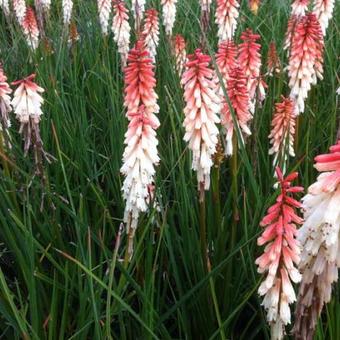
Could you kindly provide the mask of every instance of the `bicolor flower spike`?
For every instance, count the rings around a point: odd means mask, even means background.
[[[305,108],[305,104],[304,102],[312,85],[317,84],[317,78],[322,79],[323,67],[323,56],[324,42],[320,25],[314,14],[310,13],[299,19],[293,32],[291,50],[289,58],[288,70],[289,80],[289,86],[291,90],[290,96],[296,101],[299,113],[303,112]]]
[[[256,91],[258,86],[263,84],[260,81],[261,57],[260,53],[261,45],[256,42],[260,39],[260,35],[253,33],[251,29],[248,29],[241,34],[241,38],[243,41],[239,46],[239,51],[238,62],[248,80],[247,83],[249,95],[250,103],[249,102],[251,112],[254,113],[255,109]]]
[[[242,133],[247,136],[251,135],[249,124],[252,118],[249,108],[249,95],[247,87],[247,79],[244,75],[243,69],[236,67],[228,74],[227,87],[227,93],[235,115],[236,122]],[[221,124],[225,131],[226,135],[226,143],[225,152],[228,157],[237,151],[233,149],[233,138],[235,127],[233,118],[230,110],[229,105],[224,96],[223,96],[221,112],[220,111],[221,119]]]
[[[320,23],[323,35],[327,34],[326,33],[326,29],[328,28],[329,22],[333,15],[334,5],[335,1],[333,0],[314,0],[313,8],[313,12]]]
[[[176,15],[176,8],[177,0],[161,0],[162,10],[163,24],[165,28],[165,31],[168,36],[171,36],[175,21]]]
[[[310,0],[294,0],[291,5],[292,10],[291,13],[292,16],[296,16],[298,17],[303,16],[305,15],[309,5]]]
[[[24,20],[26,13],[26,4],[25,0],[13,0],[12,5],[13,3],[13,7],[15,14],[15,15],[19,24],[21,25],[23,20]]]
[[[40,94],[44,92],[44,89],[40,87],[34,82],[35,74],[32,74],[26,78],[12,83],[12,85],[19,87],[14,92],[12,104],[15,115],[20,124],[20,133],[23,133],[25,143],[24,150],[26,154],[32,144],[42,146],[42,143],[39,130],[39,126],[41,115],[43,114],[41,107],[44,101]]]
[[[338,280],[338,269],[340,266],[340,140],[335,145],[330,148],[330,153],[316,156],[314,168],[321,173],[318,177],[316,182],[309,187],[307,195],[302,199],[303,203],[305,221],[302,227],[298,232],[298,238],[302,246],[300,269],[302,276],[298,297],[294,330],[295,338],[299,340],[312,340],[317,324],[318,319],[325,304],[331,300],[331,296],[332,284]]]
[[[0,6],[6,17],[8,17],[10,14],[9,0],[0,0]]]
[[[9,114],[12,110],[11,101],[10,94],[11,96],[12,91],[7,81],[7,78],[2,67],[2,65],[0,65],[0,116],[1,130],[3,131],[3,135],[5,139],[6,144],[9,145],[9,133],[8,129],[11,125],[10,121]]]
[[[218,26],[218,34],[219,42],[226,40],[230,40],[233,38],[237,25],[237,20],[239,16],[239,9],[240,5],[238,0],[217,0],[216,7],[215,18],[215,22]]]
[[[181,82],[184,88],[184,96],[185,106],[184,110],[185,118],[183,124],[185,128],[185,133],[184,140],[189,143],[189,149],[193,152],[192,169],[197,172],[197,178],[199,191],[208,190],[210,186],[210,171],[213,164],[212,158],[215,153],[218,140],[218,129],[216,125],[220,121],[218,117],[218,113],[220,109],[220,101],[217,92],[217,85],[214,81],[214,72],[209,66],[211,59],[208,55],[203,54],[200,49],[196,49],[194,54],[188,56],[188,61],[186,65],[186,70],[182,76]]]
[[[129,50],[130,40],[130,34],[131,28],[129,22],[129,12],[126,6],[124,1],[118,0],[113,3],[113,11],[114,13],[112,23],[112,29],[114,41],[116,42],[118,47],[118,51],[121,57],[122,66],[125,67]]]
[[[72,15],[73,4],[73,0],[62,0],[62,5],[63,17],[64,27],[69,27]]]
[[[145,20],[143,29],[142,34],[142,38],[144,41],[145,46],[144,44],[145,49],[149,52],[149,54],[153,61],[155,61],[155,59],[157,52],[156,50],[159,43],[159,29],[158,12],[154,9],[148,9],[145,13]]]
[[[38,47],[39,43],[39,30],[38,25],[34,11],[31,7],[27,7],[26,14],[24,19],[22,22],[22,29],[26,39],[28,46],[33,50],[34,50]]]
[[[264,254],[257,258],[258,272],[267,274],[266,278],[261,284],[258,290],[259,295],[264,297],[262,304],[267,312],[267,320],[271,327],[271,339],[276,340],[283,339],[284,333],[284,327],[291,322],[291,314],[289,305],[296,301],[296,297],[292,282],[297,283],[301,280],[301,275],[296,267],[299,263],[300,259],[300,249],[299,244],[295,237],[297,233],[296,226],[301,224],[303,221],[297,214],[297,209],[301,208],[301,203],[293,198],[294,194],[303,191],[303,187],[293,186],[291,183],[297,178],[298,174],[293,173],[284,178],[281,170],[277,166],[276,173],[279,183],[280,193],[275,204],[268,209],[267,214],[262,220],[260,225],[265,228],[263,234],[257,239],[257,244],[261,246],[265,245]]]
[[[269,135],[270,142],[272,146],[269,151],[270,155],[274,154],[273,164],[282,164],[283,170],[285,172],[285,167],[288,156],[295,157],[294,148],[294,142],[296,119],[297,114],[296,110],[296,106],[294,102],[291,98],[286,98],[282,96],[282,102],[275,104],[275,112],[271,123],[272,129]]]
[[[175,59],[175,66],[179,76],[181,76],[184,70],[187,60],[186,43],[182,35],[178,34],[174,37],[173,42],[173,48]]]
[[[97,0],[99,19],[99,20],[101,27],[102,32],[104,36],[108,35],[108,33],[109,21],[112,9],[112,0]]]
[[[155,91],[156,82],[152,60],[145,49],[142,41],[138,41],[136,45],[129,53],[126,67],[124,72],[125,92],[124,105],[126,109],[126,115],[129,122],[128,129],[125,135],[125,150],[123,156],[123,164],[121,168],[121,172],[125,177],[122,189],[124,198],[126,203],[124,218],[129,236],[133,237],[134,232],[137,226],[140,213],[147,211],[151,202],[150,191],[154,183],[155,167],[159,161],[157,149],[158,142],[156,135],[156,130],[160,124],[158,119],[155,114],[160,111],[157,102],[158,97]],[[129,242],[129,252],[132,256],[132,244]]]

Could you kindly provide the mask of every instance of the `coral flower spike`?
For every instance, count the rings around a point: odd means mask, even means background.
[[[276,167],[276,172],[279,184],[280,192],[275,204],[268,209],[267,214],[262,220],[260,225],[265,228],[264,231],[257,241],[259,246],[265,245],[264,254],[259,257],[256,261],[259,273],[267,273],[266,279],[261,284],[258,291],[259,295],[264,297],[262,304],[267,312],[267,320],[271,327],[271,339],[276,340],[283,339],[285,326],[291,322],[291,315],[289,305],[297,299],[291,281],[298,283],[302,277],[296,267],[300,261],[299,257],[300,251],[299,244],[295,237],[297,232],[296,225],[301,224],[303,220],[297,215],[296,210],[301,207],[301,203],[293,198],[293,194],[304,191],[302,187],[295,186],[291,186],[291,182],[297,178],[298,174],[293,173],[284,178],[281,169]]]
[[[281,73],[282,66],[278,55],[275,42],[271,42],[269,46],[267,61],[267,75],[269,76],[273,76],[273,74],[278,75]]]
[[[289,83],[291,90],[290,96],[296,101],[299,112],[303,112],[305,108],[304,102],[312,85],[316,84],[318,78],[322,79],[323,67],[323,56],[324,42],[320,25],[314,14],[310,13],[303,17],[300,18],[293,33],[291,48],[288,67]]]
[[[26,14],[24,19],[22,22],[22,26],[23,32],[26,38],[27,43],[32,50],[34,50],[38,47],[39,43],[39,30],[36,18],[34,11],[31,7],[27,7]]]
[[[145,49],[142,41],[138,41],[135,47],[129,52],[127,66],[125,69],[125,92],[124,105],[126,108],[126,113],[129,123],[124,142],[126,146],[123,156],[123,164],[120,170],[125,177],[122,189],[124,198],[126,201],[124,220],[127,225],[127,231],[129,236],[128,251],[131,258],[133,249],[133,237],[137,226],[140,213],[147,211],[150,203],[152,201],[151,192],[153,185],[155,173],[155,167],[159,161],[157,150],[158,141],[156,135],[156,130],[160,124],[158,119],[155,114],[159,111],[155,90],[156,82],[151,58]]]
[[[229,39],[229,40],[233,38],[237,25],[237,20],[239,16],[239,9],[240,5],[238,0],[217,0],[215,18],[215,22],[218,26],[218,33],[219,42]]]
[[[130,38],[130,33],[131,29],[129,23],[129,12],[125,5],[124,1],[118,0],[113,2],[113,10],[114,14],[112,22],[112,29],[114,37],[114,41],[118,44],[118,52],[120,53],[121,57],[122,66],[125,67],[128,53],[129,52]]]
[[[184,87],[184,94],[185,106],[184,110],[185,118],[183,124],[185,128],[185,133],[184,140],[189,143],[189,148],[193,153],[192,167],[197,173],[197,180],[200,193],[205,192],[202,190],[208,190],[210,186],[210,171],[213,164],[212,157],[215,153],[218,140],[218,130],[216,124],[219,123],[218,113],[220,109],[220,101],[217,92],[217,86],[213,79],[214,75],[213,71],[209,66],[211,59],[208,55],[203,54],[200,49],[196,49],[195,53],[188,56],[188,61],[186,65],[186,70],[183,74],[181,82]]]
[[[309,187],[307,195],[303,199],[304,215],[305,221],[298,233],[298,238],[302,246],[300,269],[302,273],[302,280],[300,286],[296,311],[296,319],[294,329],[296,339],[301,340],[312,340],[318,320],[324,305],[330,301],[331,295],[332,284],[338,280],[338,269],[340,266],[340,140],[335,145],[331,147],[328,154],[320,155],[315,158],[315,163],[314,167],[321,173],[318,177],[316,182]]]

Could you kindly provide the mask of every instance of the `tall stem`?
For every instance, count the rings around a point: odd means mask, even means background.
[[[233,205],[232,210],[232,220],[231,241],[230,246],[231,250],[234,248],[236,240],[236,232],[237,224],[239,216],[238,211],[238,206],[237,202],[238,196],[238,182],[237,178],[238,158],[238,146],[237,137],[234,133],[233,140],[233,150],[234,150],[233,154],[231,158],[231,167],[232,183],[231,188],[232,186]]]
[[[200,233],[201,252],[202,256],[203,264],[205,271],[207,270],[207,241],[206,222],[206,218],[205,197],[205,191],[203,185],[203,183],[200,183],[199,194],[199,207],[200,211],[199,213]]]

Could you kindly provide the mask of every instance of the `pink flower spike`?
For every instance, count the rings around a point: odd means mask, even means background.
[[[324,42],[320,25],[314,14],[310,13],[303,17],[299,18],[295,26],[291,42],[291,50],[289,58],[288,70],[289,80],[289,86],[291,89],[290,97],[296,101],[297,107],[299,113],[303,112],[305,108],[304,102],[312,85],[316,84],[318,78],[322,79],[323,67],[323,56]]]
[[[200,49],[197,49],[194,54],[188,56],[189,60],[186,65],[186,70],[182,76],[181,82],[184,87],[184,96],[185,106],[184,110],[185,118],[183,124],[185,128],[185,133],[184,140],[189,143],[189,149],[193,151],[192,169],[197,172],[197,180],[199,185],[199,189],[203,188],[208,191],[210,184],[210,171],[213,164],[212,158],[215,153],[218,140],[218,129],[216,125],[220,121],[217,114],[220,110],[220,101],[217,92],[217,86],[213,79],[214,77],[214,72],[209,66],[211,59],[208,55],[203,54]]]
[[[280,103],[275,104],[275,112],[271,124],[272,128],[271,132],[268,136],[272,145],[269,151],[269,155],[274,154],[273,164],[277,164],[277,162],[284,164],[283,168],[284,168],[289,155],[293,157],[295,156],[294,149],[294,141],[296,118],[297,114],[295,104],[292,99],[286,98],[282,96]]]
[[[261,284],[258,291],[260,295],[264,297],[262,305],[264,306],[267,312],[267,320],[271,327],[271,338],[279,340],[284,338],[284,327],[291,322],[289,305],[297,299],[291,282],[298,283],[302,277],[296,267],[300,261],[299,254],[300,254],[299,243],[294,237],[296,233],[296,224],[302,224],[302,219],[294,218],[298,222],[292,223],[292,216],[296,215],[295,210],[302,205],[291,197],[292,193],[287,190],[291,189],[291,181],[297,177],[296,173],[286,177],[283,176],[281,169],[277,167],[276,172],[279,183],[280,193],[274,205],[268,209],[268,213],[261,222],[261,226],[265,228],[262,236],[258,238],[258,244],[263,245],[267,243],[263,254],[256,261],[259,273],[267,273],[267,277]]]
[[[153,61],[155,61],[155,59],[157,52],[156,50],[159,43],[159,31],[158,12],[154,9],[148,9],[145,13],[145,20],[143,29],[142,34],[142,38],[144,41],[144,46],[145,48],[149,53]]]
[[[239,16],[239,9],[240,5],[238,0],[217,0],[215,18],[215,22],[218,26],[218,33],[219,42],[226,40],[230,40],[233,38],[237,25],[237,20]]]
[[[218,45],[218,50],[216,54],[216,63],[219,71],[224,81],[224,85],[227,86],[227,82],[229,78],[229,73],[237,67],[237,47],[233,41],[231,40],[227,40],[222,42]]]
[[[31,7],[27,7],[26,13],[25,17],[22,22],[22,29],[24,34],[26,38],[27,43],[32,50],[34,50],[38,47],[39,43],[39,30],[36,18],[34,11]]]
[[[138,41],[133,49],[129,52],[127,66],[124,71],[125,93],[124,105],[126,108],[126,115],[129,122],[128,129],[125,135],[125,150],[123,156],[123,164],[121,168],[121,172],[125,177],[122,189],[126,204],[124,216],[124,220],[127,225],[127,233],[132,237],[137,226],[140,213],[147,211],[150,203],[150,189],[154,183],[155,167],[159,161],[157,149],[158,142],[155,129],[156,130],[160,124],[158,119],[155,114],[159,111],[159,107],[157,103],[157,95],[155,92],[156,81],[151,58],[145,49],[142,41]],[[132,255],[132,248],[128,250]]]
[[[122,67],[125,67],[129,50],[130,40],[130,33],[131,29],[129,23],[129,12],[126,7],[125,2],[121,0],[118,0],[113,2],[113,11],[114,13],[112,22],[112,26],[113,38],[116,43],[118,47],[118,52],[120,53],[121,59]]]

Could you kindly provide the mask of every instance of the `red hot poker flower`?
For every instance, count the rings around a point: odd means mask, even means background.
[[[304,191],[302,187],[292,186],[291,182],[297,178],[298,174],[293,173],[284,178],[280,168],[276,168],[276,172],[280,188],[280,193],[276,200],[276,203],[268,209],[267,214],[262,220],[260,225],[266,229],[258,239],[258,246],[266,245],[264,252],[256,261],[259,273],[268,273],[266,279],[261,284],[258,291],[261,296],[264,296],[263,305],[267,312],[267,320],[271,327],[271,333],[272,339],[282,339],[284,334],[284,326],[290,323],[291,315],[289,305],[297,299],[291,281],[298,283],[302,277],[296,267],[300,260],[300,251],[299,244],[295,238],[297,233],[296,226],[302,223],[303,220],[296,214],[296,209],[301,208],[301,203],[293,198],[293,194]]]

